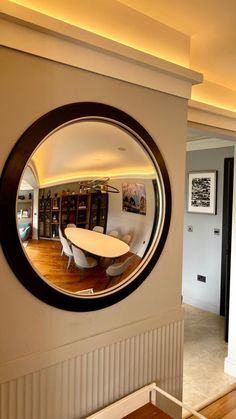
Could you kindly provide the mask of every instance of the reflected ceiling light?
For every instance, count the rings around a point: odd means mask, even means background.
[[[80,178],[82,183],[86,179],[100,179],[104,173],[99,172],[93,173],[88,173],[77,173],[69,175],[49,177],[49,178],[39,178],[39,187],[43,188],[44,187],[54,186],[60,184],[71,182],[79,182]],[[130,178],[134,177],[143,179],[145,178],[150,179],[155,178],[155,173],[152,168],[152,170],[146,170],[143,168],[138,169],[140,170],[131,169],[123,171],[118,171],[114,170],[109,173],[109,178],[117,179]]]

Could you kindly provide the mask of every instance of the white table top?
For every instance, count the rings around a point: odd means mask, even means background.
[[[108,235],[99,233],[94,231],[80,228],[65,228],[65,235],[73,244],[81,249],[98,256],[112,258],[118,257],[128,252],[130,248],[126,243],[118,239]]]

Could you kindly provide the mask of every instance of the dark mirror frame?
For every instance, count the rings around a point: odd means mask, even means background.
[[[171,213],[171,192],[169,178],[165,164],[157,145],[145,129],[134,119],[123,111],[109,105],[92,102],[81,102],[64,105],[51,111],[34,122],[22,135],[13,148],[5,164],[0,181],[0,238],[3,252],[13,272],[26,289],[43,302],[60,309],[72,311],[91,311],[101,309],[116,303],[126,297],[136,289],[144,280],[152,270],[160,256],[166,240],[169,228]],[[67,123],[84,118],[97,118],[109,121],[122,127],[133,134],[137,139],[141,138],[153,161],[155,167],[159,169],[164,189],[165,201],[165,214],[160,237],[154,252],[140,273],[123,287],[113,290],[110,294],[100,295],[93,297],[79,297],[59,291],[48,284],[38,275],[29,262],[25,254],[18,235],[16,213],[16,201],[20,179],[28,161],[38,145],[54,130]],[[153,235],[155,235],[156,224],[153,228]]]

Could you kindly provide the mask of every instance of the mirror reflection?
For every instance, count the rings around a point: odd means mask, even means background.
[[[157,172],[151,159],[144,147],[131,133],[119,126],[104,120],[84,119],[65,125],[49,135],[38,147],[31,157],[22,175],[18,190],[16,210],[19,237],[27,257],[36,272],[51,286],[63,292],[89,296],[114,290],[132,280],[144,264],[152,248],[153,226],[157,226],[154,236],[157,236],[162,224],[161,197],[161,189]]]

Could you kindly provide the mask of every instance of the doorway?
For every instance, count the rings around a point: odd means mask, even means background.
[[[188,183],[188,171],[217,170],[218,176],[217,193],[217,208],[216,215],[188,213],[186,204],[184,224],[184,248],[183,271],[183,299],[186,314],[184,372],[184,390],[191,394],[190,399],[186,397],[185,401],[195,407],[205,401],[210,399],[223,389],[235,384],[235,379],[224,373],[224,360],[227,355],[227,344],[224,340],[224,318],[219,316],[225,298],[221,292],[221,263],[222,249],[225,232],[228,231],[228,242],[230,238],[232,222],[228,219],[227,230],[222,223],[223,215],[226,211],[225,206],[225,195],[228,194],[228,212],[230,207],[232,212],[232,193],[233,189],[232,168],[232,163],[229,163],[228,187],[224,185],[224,160],[232,161],[234,154],[234,142],[213,138],[212,134],[195,129],[189,130],[186,166],[186,192]],[[206,278],[205,282],[198,281],[198,275]],[[225,296],[228,291],[225,286]],[[211,384],[209,378],[214,378]],[[192,351],[188,351],[192,344]],[[218,387],[213,384],[219,382]],[[229,245],[227,250],[229,258]],[[225,266],[229,266],[228,260]],[[229,269],[226,274],[229,276]],[[218,356],[221,352],[222,357]]]

